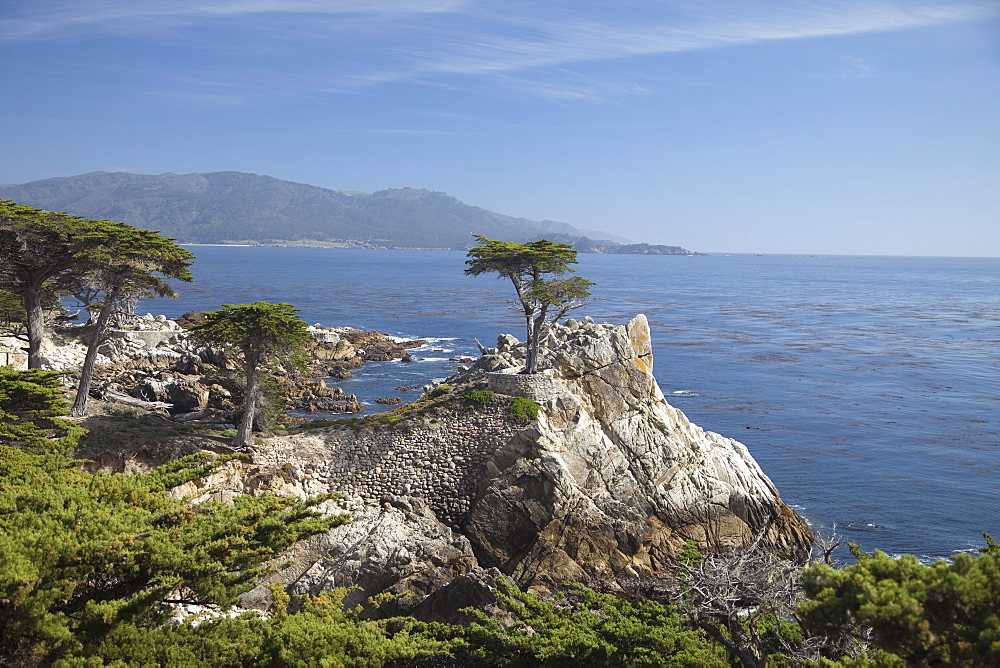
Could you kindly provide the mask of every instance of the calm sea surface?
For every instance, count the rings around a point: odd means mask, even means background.
[[[744,442],[787,501],[823,532],[836,523],[839,534],[868,548],[935,558],[983,545],[982,530],[1000,539],[1000,259],[967,259],[821,256],[619,256],[581,255],[577,273],[596,282],[594,302],[577,313],[621,324],[637,313],[646,313],[653,331],[656,376],[667,398],[702,427]],[[450,375],[453,356],[478,356],[474,337],[489,347],[503,331],[523,339],[521,320],[510,307],[511,287],[497,278],[464,276],[464,252],[195,246],[194,284],[180,284],[181,299],[143,302],[139,310],[171,315],[257,300],[292,302],[309,322],[378,330],[395,336],[432,339],[415,364],[369,363],[354,379],[337,383],[366,403],[383,396],[412,396],[394,389]]]

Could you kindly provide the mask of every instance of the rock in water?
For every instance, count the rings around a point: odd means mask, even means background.
[[[762,532],[761,546],[789,557],[804,557],[813,539],[806,522],[786,505],[743,444],[697,427],[666,401],[653,376],[650,332],[645,316],[640,315],[624,326],[575,322],[551,327],[541,368],[552,380],[552,394],[537,421],[517,434],[493,454],[477,497],[463,528],[473,544],[482,567],[497,566],[522,586],[533,587],[570,580],[590,582],[662,576],[689,538],[708,551],[749,543]],[[507,357],[513,367],[519,358],[513,351]]]

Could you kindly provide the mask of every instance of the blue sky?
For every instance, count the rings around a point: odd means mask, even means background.
[[[1000,256],[1000,1],[964,0],[629,1],[342,0],[99,0],[77,1],[5,0],[0,4],[0,79],[3,85],[0,184],[96,171],[170,172],[247,171],[335,189],[368,191],[407,186],[447,192],[467,203],[512,215],[602,229],[638,240],[713,252]]]

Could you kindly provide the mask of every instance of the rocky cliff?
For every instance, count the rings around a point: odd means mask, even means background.
[[[670,578],[670,566],[689,539],[707,552],[758,541],[762,548],[793,559],[807,555],[812,535],[805,521],[790,510],[743,444],[699,428],[665,400],[654,378],[650,330],[642,314],[625,325],[569,320],[548,330],[539,375],[522,375],[525,345],[506,334],[477,361],[438,386],[426,388],[422,399],[380,415],[313,425],[254,445],[246,460],[231,462],[210,477],[173,490],[179,497],[227,499],[238,493],[308,496],[332,491],[344,494],[344,500],[323,504],[327,513],[349,512],[354,521],[297,546],[268,582],[283,582],[291,593],[314,593],[335,587],[357,586],[351,603],[382,593],[403,595],[384,604],[383,613],[455,619],[455,605],[489,601],[492,578],[502,573],[523,587],[544,591],[573,580],[616,591]],[[518,396],[530,397],[541,407],[537,418],[527,422],[509,409]],[[270,595],[264,584],[244,597],[244,606],[266,607]],[[142,453],[135,453],[133,462],[102,458],[100,466],[128,471],[141,464]],[[344,337],[327,332],[330,359],[343,357]],[[372,349],[373,339],[356,342]]]
[[[488,593],[489,573],[502,573],[523,587],[545,590],[571,580],[615,590],[670,577],[670,566],[689,539],[707,552],[750,543],[760,534],[762,547],[788,557],[805,557],[812,537],[806,522],[791,510],[742,444],[699,428],[666,402],[653,377],[650,333],[644,315],[624,325],[569,321],[548,331],[541,375],[520,375],[525,346],[506,334],[474,364],[412,404],[385,414],[267,440],[250,453],[251,458],[176,492],[191,497],[265,491],[304,496],[329,491],[345,493],[345,501],[328,504],[329,512],[348,511],[356,520],[296,549],[294,563],[271,578],[295,593],[315,592],[335,586],[360,586],[356,598],[385,593],[409,595],[391,602],[391,611],[449,616],[447,601],[468,601]],[[542,407],[537,419],[526,425],[511,416],[510,404],[518,394],[533,397]],[[262,587],[244,598],[247,605],[266,605],[267,591]]]
[[[497,566],[524,586],[569,580],[648,578],[663,573],[689,538],[708,551],[748,543],[761,531],[765,547],[791,557],[807,554],[812,536],[805,521],[789,509],[743,444],[697,427],[665,400],[654,378],[650,334],[646,318],[640,314],[625,326],[569,321],[550,330],[541,367],[551,386],[538,421],[516,434],[493,454],[464,528],[484,566]],[[499,347],[489,352],[485,366],[503,372],[519,371],[523,350],[509,338],[501,339]],[[465,377],[473,383],[479,375],[474,367]]]

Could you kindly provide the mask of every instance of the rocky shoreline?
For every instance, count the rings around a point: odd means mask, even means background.
[[[196,344],[186,336],[185,328],[203,319],[202,313],[190,312],[174,320],[148,314],[135,317],[126,328],[111,330],[100,349],[91,396],[108,402],[167,411],[172,419],[180,421],[195,420],[231,423],[238,422],[241,381],[224,352]],[[410,360],[409,350],[427,344],[424,340],[398,341],[380,332],[359,330],[347,327],[325,327],[318,324],[309,327],[312,338],[304,350],[308,361],[305,370],[289,369],[269,376],[285,398],[285,410],[302,412],[351,413],[365,410],[356,396],[344,393],[339,387],[329,387],[321,378],[351,378],[351,372],[369,361]],[[70,371],[69,383],[82,365],[89,326],[62,326],[53,330],[45,341],[44,352],[47,369]]]
[[[303,498],[334,491],[344,496],[320,506],[324,513],[349,512],[352,522],[303,542],[274,564],[278,570],[241,598],[243,607],[266,609],[271,601],[268,585],[281,584],[290,594],[317,593],[339,587],[358,587],[348,595],[348,605],[382,594],[393,595],[369,615],[411,614],[422,619],[457,620],[462,606],[491,606],[493,580],[500,576],[525,589],[545,594],[574,581],[623,594],[672,580],[672,565],[691,541],[706,553],[757,543],[764,551],[799,560],[808,554],[813,536],[805,520],[789,508],[743,444],[699,428],[666,401],[655,382],[648,324],[641,314],[625,325],[572,320],[549,329],[539,375],[520,375],[526,346],[505,334],[483,356],[410,404],[365,418],[311,423],[259,441],[242,459],[228,462],[211,475],[172,490],[176,498],[231,500],[234,495],[268,493]],[[408,342],[390,345],[381,334],[318,328],[314,332],[314,365],[351,364],[370,355],[405,355]],[[223,361],[197,350],[174,351],[169,342],[137,357],[174,359],[166,369],[142,371],[169,387],[185,364],[206,365]],[[123,449],[98,457],[95,466],[109,471],[143,470],[157,463],[157,453]],[[512,410],[526,401],[539,407],[533,418]]]

